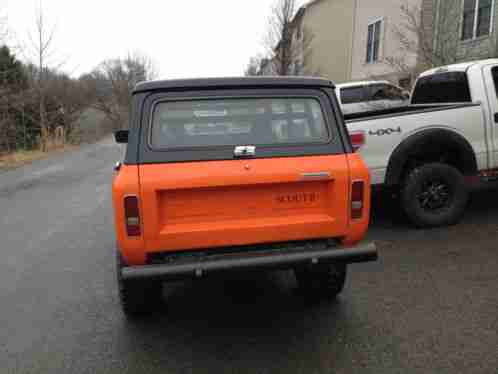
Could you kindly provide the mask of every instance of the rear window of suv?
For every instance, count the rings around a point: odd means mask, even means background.
[[[150,136],[150,145],[155,149],[209,147],[247,145],[270,145],[325,142],[329,141],[329,135],[320,103],[317,99],[309,98],[243,98],[239,99],[206,99],[183,101],[171,101],[159,102],[154,106]]]
[[[412,99],[412,104],[431,104],[448,103],[471,102],[471,96],[467,76],[465,72],[447,72],[423,77],[418,80],[414,89]]]

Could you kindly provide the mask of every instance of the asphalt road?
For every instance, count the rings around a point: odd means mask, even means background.
[[[498,373],[498,189],[477,194],[463,223],[454,227],[427,231],[415,230],[403,223],[394,223],[390,215],[382,214],[387,203],[379,200],[369,238],[377,241],[381,256],[379,263],[352,266],[344,294],[335,302],[307,303],[295,291],[295,282],[290,272],[169,285],[165,289],[167,307],[142,322],[128,322],[119,310],[114,273],[114,241],[110,187],[113,162],[121,158],[121,149],[107,140],[71,153],[60,154],[21,169],[0,174],[0,373],[171,373],[175,372],[294,373]]]

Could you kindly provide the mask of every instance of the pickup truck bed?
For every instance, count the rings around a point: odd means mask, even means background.
[[[386,185],[390,186],[398,184],[404,167],[402,162],[396,167],[396,160],[406,154],[404,148],[408,148],[408,145],[397,148],[405,140],[416,134],[425,137],[429,143],[433,137],[428,130],[452,131],[444,135],[460,139],[460,144],[467,149],[470,160],[465,160],[464,168],[470,174],[476,173],[476,168],[480,170],[488,168],[487,145],[483,140],[486,136],[486,130],[483,120],[483,109],[481,103],[459,103],[451,104],[415,105],[370,112],[346,115],[345,120],[350,133],[365,132],[365,143],[361,148],[361,152],[370,170],[373,185]],[[462,123],[470,123],[474,125],[471,131],[467,131],[459,125]],[[393,151],[389,154],[388,149]]]

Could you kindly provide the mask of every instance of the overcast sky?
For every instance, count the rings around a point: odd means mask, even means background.
[[[43,0],[42,4],[48,23],[57,25],[55,44],[58,60],[68,60],[63,69],[75,76],[91,70],[104,59],[124,55],[129,51],[138,50],[150,56],[158,67],[161,78],[173,78],[241,75],[250,57],[261,51],[265,28],[273,0],[132,0]],[[0,0],[0,9],[6,18],[14,40],[26,41],[29,31],[33,29],[36,9],[40,0]]]

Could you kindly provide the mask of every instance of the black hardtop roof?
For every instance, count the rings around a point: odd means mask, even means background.
[[[304,88],[315,87],[322,87],[335,88],[334,84],[330,81],[322,78],[304,77],[248,77],[226,78],[208,78],[192,79],[164,80],[148,81],[137,84],[132,93],[145,92],[159,90],[182,89],[228,88],[272,87],[276,88],[281,87],[299,87]]]

